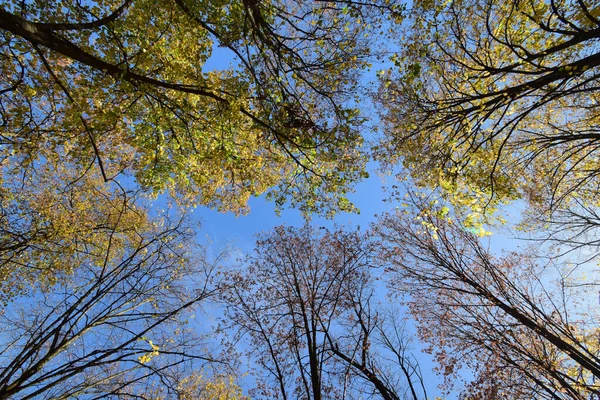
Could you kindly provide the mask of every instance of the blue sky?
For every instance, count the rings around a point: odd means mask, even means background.
[[[200,234],[209,236],[213,243],[222,244],[233,244],[247,250],[247,244],[253,246],[253,235],[259,232],[269,230],[275,226],[284,224],[298,226],[304,224],[304,219],[299,211],[288,207],[282,211],[280,216],[276,215],[274,204],[267,201],[262,196],[257,198],[250,198],[250,212],[246,215],[237,216],[233,213],[220,213],[208,208],[199,208],[194,211],[196,221],[201,223]],[[355,227],[360,225],[364,229],[368,228],[369,223],[374,222],[374,215],[392,209],[391,205],[383,202],[385,195],[381,178],[372,169],[370,178],[356,185],[356,191],[349,196],[350,200],[361,210],[360,214],[348,213],[339,213],[334,219],[330,220],[317,216],[311,217],[311,222],[317,226],[331,227],[335,224]],[[372,164],[371,169],[375,168]]]
[[[245,250],[252,249],[254,240],[253,235],[259,232],[268,230],[278,225],[284,224],[298,226],[305,223],[301,213],[288,207],[278,216],[275,212],[275,205],[267,201],[262,196],[257,198],[251,198],[249,202],[250,212],[246,215],[237,216],[233,213],[220,213],[204,207],[194,210],[195,219],[202,224],[200,235],[209,238],[213,243],[222,245],[233,244]],[[350,201],[360,209],[360,214],[348,213],[339,213],[332,221],[315,215],[310,219],[315,225],[331,227],[335,224],[350,226],[360,226],[365,230],[374,219],[374,215],[393,209],[392,204],[384,203],[385,193],[383,187],[386,182],[390,182],[394,178],[383,179],[377,171],[377,164],[369,163],[369,171],[370,177],[355,186],[355,192],[349,195]],[[235,59],[229,50],[218,46],[213,46],[211,57],[207,60],[203,67],[203,71],[219,70],[235,65]],[[364,77],[364,84],[375,84],[375,67]],[[371,103],[366,107],[372,107]]]

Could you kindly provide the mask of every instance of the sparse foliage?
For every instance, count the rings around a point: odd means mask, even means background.
[[[16,296],[0,311],[0,398],[73,398],[88,397],[149,398],[154,391],[162,391],[173,397],[177,393],[179,377],[211,360],[209,355],[202,351],[200,338],[186,327],[186,318],[193,317],[194,307],[209,297],[214,289],[210,281],[213,268],[203,254],[196,252],[197,258],[189,244],[193,234],[178,224],[172,225],[164,220],[139,224],[127,240],[120,243],[121,225],[98,231],[96,236],[105,236],[95,247],[75,249],[71,256],[79,263],[72,271],[57,278],[41,290],[37,285],[28,291],[28,296]]]
[[[394,369],[388,367],[377,351],[379,338],[388,336],[380,335],[384,322],[376,308],[375,293],[371,271],[375,246],[369,235],[358,232],[316,230],[308,226],[299,229],[280,227],[260,237],[255,251],[242,271],[231,276],[231,283],[226,295],[228,321],[225,325],[235,329],[235,340],[243,340],[249,348],[248,354],[258,366],[256,373],[257,387],[253,393],[259,398],[275,398],[286,399],[365,398],[400,399],[406,382],[400,375],[398,363],[409,372],[404,376],[411,387],[408,398],[418,399],[414,386],[421,378],[416,361],[408,357],[393,360]],[[407,346],[403,338],[399,342],[389,341],[402,356]]]
[[[463,225],[424,206],[418,202],[412,212],[400,212],[383,217],[378,227],[383,246],[382,255],[392,266],[397,275],[392,286],[403,294],[419,324],[420,337],[428,343],[449,383],[460,377],[467,367],[474,375],[474,379],[463,389],[462,398],[517,399],[589,399],[599,396],[600,361],[599,318],[596,302],[599,282],[592,277],[597,274],[596,264],[576,267],[571,262],[543,253],[545,247],[508,253],[496,258],[483,245],[480,238],[467,231]],[[586,270],[592,275],[588,277],[580,273]]]

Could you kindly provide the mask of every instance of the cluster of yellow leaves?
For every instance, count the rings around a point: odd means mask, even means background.
[[[243,396],[241,388],[235,384],[235,380],[233,376],[217,375],[206,379],[200,372],[187,378],[181,382],[180,391],[181,389],[180,400],[250,400],[245,396]]]
[[[600,384],[596,383],[597,379],[588,371],[578,366],[574,366],[568,355],[561,354],[556,362],[561,370],[565,371],[566,376],[573,382],[572,386],[578,390],[582,397],[589,396],[590,388],[600,390]],[[600,329],[596,328],[579,329],[573,326],[574,336],[573,345],[580,346],[585,348],[592,354],[598,354],[600,351],[600,340],[599,342]]]
[[[216,375],[206,376],[203,371],[198,371],[180,380],[178,387],[176,389],[179,400],[250,400],[249,397],[243,395],[242,390],[235,382],[235,378],[230,375]],[[165,400],[169,398],[159,393],[151,393],[149,398],[153,400]]]
[[[143,337],[139,339],[138,340],[147,342],[151,349],[151,351],[138,357],[138,361],[142,364],[145,364],[152,360],[154,357],[159,355],[160,346],[154,344],[152,340],[147,339],[146,337]]]
[[[43,289],[50,287],[61,277],[66,278],[75,270],[83,266],[101,269],[107,267],[124,254],[125,249],[137,246],[143,235],[154,229],[144,210],[135,204],[134,195],[102,181],[97,175],[89,174],[80,177],[72,170],[66,170],[60,166],[47,163],[36,167],[35,173],[15,172],[13,181],[4,183],[0,200],[0,290],[0,299],[4,301],[37,285]],[[66,181],[72,183],[67,187],[61,186]],[[5,171],[11,170],[5,162]]]

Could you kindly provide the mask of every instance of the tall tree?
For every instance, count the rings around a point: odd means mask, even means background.
[[[526,199],[537,214],[549,214],[558,209],[598,206],[598,80],[600,72],[600,8],[595,1],[532,1],[460,0],[448,2],[421,2],[415,4],[407,28],[399,38],[404,46],[394,59],[395,65],[384,75],[380,93],[387,138],[379,149],[382,160],[393,163],[401,160],[420,186],[439,187],[455,206],[471,209],[470,224],[483,221],[500,204],[518,199]]]
[[[400,11],[392,1],[377,1],[366,5],[361,2],[251,1],[155,1],[149,0],[98,1],[0,1],[0,275],[0,297],[7,316],[28,297],[40,307],[23,313],[22,338],[3,354],[13,365],[4,371],[3,393],[23,396],[55,386],[53,378],[38,378],[38,366],[83,370],[66,356],[85,347],[66,327],[75,324],[78,336],[98,331],[90,315],[104,315],[122,307],[142,307],[140,322],[171,321],[162,317],[187,304],[184,300],[158,311],[146,311],[152,302],[175,302],[168,289],[180,271],[168,254],[180,252],[169,247],[187,239],[177,228],[167,239],[149,216],[148,197],[167,192],[181,205],[207,205],[223,211],[246,212],[248,198],[268,192],[280,207],[287,201],[307,212],[330,213],[354,208],[344,197],[353,183],[365,176],[365,157],[355,97],[358,77],[374,54],[366,28],[387,18],[385,10]],[[89,354],[111,360],[115,376],[131,372],[143,345],[131,340],[146,328],[135,326],[136,314],[117,314],[115,325],[101,324],[101,333],[113,326],[115,341],[123,342]],[[149,274],[162,263],[166,264],[154,288],[159,299],[142,292],[127,293],[105,280],[105,272],[122,265],[122,280],[133,280],[146,261],[137,261],[149,242],[158,246]],[[35,367],[19,369],[14,348],[50,346],[51,352],[41,362],[42,349],[23,355]],[[232,65],[213,68],[206,63],[215,49],[228,51]],[[98,368],[108,373],[108,364],[90,362],[90,382],[103,377]],[[42,329],[56,329],[56,340],[31,327],[41,320],[54,325]],[[96,286],[103,297],[117,301],[102,303],[93,297]],[[68,390],[64,376],[56,372],[60,390]],[[73,387],[90,388],[84,383],[68,378]],[[69,308],[81,303],[93,308]]]
[[[234,340],[244,340],[249,349],[248,354],[259,367],[256,376],[258,384],[254,392],[257,397],[287,399],[362,398],[366,396],[385,399],[400,399],[404,394],[403,385],[409,386],[407,398],[417,399],[421,393],[419,368],[410,357],[399,358],[387,366],[377,351],[382,323],[380,313],[376,310],[375,291],[370,270],[375,248],[367,233],[338,231],[331,232],[324,230],[320,233],[308,225],[300,229],[280,227],[260,237],[254,254],[242,271],[231,276],[231,285],[225,296],[228,320],[225,325],[235,330]],[[404,340],[393,342],[399,355],[406,349]],[[399,370],[406,367],[406,373]]]
[[[400,212],[383,217],[377,229],[382,240],[382,255],[398,275],[391,286],[406,294],[405,300],[419,323],[419,335],[431,345],[430,350],[435,353],[442,373],[452,382],[468,367],[475,377],[465,388],[461,397],[465,399],[487,398],[492,399],[588,399],[600,396],[600,347],[597,305],[598,281],[592,276],[585,277],[573,264],[573,259],[559,259],[553,252],[545,253],[543,249],[506,253],[501,257],[495,257],[481,244],[481,239],[466,230],[464,226],[416,198],[414,213]],[[587,264],[586,269],[594,275],[593,267]]]
[[[193,234],[181,225],[158,220],[137,225],[134,234],[123,241],[117,228],[103,230],[96,235],[108,238],[75,250],[71,258],[79,263],[73,271],[56,278],[42,288],[38,284],[28,291],[28,296],[16,296],[0,311],[0,398],[53,398],[60,399],[86,397],[150,398],[153,393],[163,393],[172,397],[180,392],[182,379],[211,359],[201,346],[202,342],[186,325],[186,319],[193,315],[194,307],[209,297],[213,291],[211,280],[213,266],[202,253],[194,252],[190,246]]]
[[[1,397],[70,397],[92,393],[101,396],[140,396],[142,390],[162,396],[153,385],[160,385],[170,394],[178,391],[180,373],[172,370],[200,356],[187,350],[192,341],[172,339],[179,314],[206,297],[202,284],[198,293],[185,291],[180,280],[189,279],[186,249],[189,232],[165,227],[149,216],[147,197],[167,193],[183,205],[205,205],[238,213],[247,211],[248,197],[267,193],[280,207],[287,201],[307,212],[331,213],[354,208],[345,197],[352,184],[366,175],[360,118],[355,103],[359,77],[377,51],[373,27],[399,16],[400,6],[389,0],[367,2],[341,1],[317,2],[278,0],[259,2],[242,0],[199,2],[185,0],[31,1],[0,0],[0,262],[3,332]],[[216,47],[229,52],[234,66],[212,70],[207,62]]]
[[[379,95],[386,135],[378,150],[380,159],[392,165],[400,161],[418,186],[433,188],[447,203],[408,195],[408,209],[383,218],[379,229],[385,245],[384,257],[395,264],[398,279],[395,285],[410,294],[406,299],[421,324],[421,336],[431,344],[444,374],[456,377],[459,366],[468,366],[476,378],[463,394],[463,398],[598,398],[599,349],[596,304],[598,285],[592,265],[597,264],[598,190],[598,79],[600,75],[600,6],[591,1],[532,1],[460,0],[448,2],[423,2],[416,4],[399,39],[404,44],[393,59],[395,65],[383,74]],[[483,233],[482,226],[500,205],[517,200],[527,201],[531,233],[558,240],[558,248],[544,245],[495,258],[471,232]]]

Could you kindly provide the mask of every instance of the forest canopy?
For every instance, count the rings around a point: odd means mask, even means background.
[[[256,398],[339,398],[424,399],[435,391],[425,377],[416,348],[424,348],[436,359],[444,393],[464,399],[588,399],[600,396],[600,328],[595,298],[598,291],[599,158],[600,5],[588,0],[467,0],[411,2],[396,0],[227,0],[205,1],[179,0],[0,0],[0,398],[244,399],[247,392]],[[278,212],[291,207],[307,218],[303,227],[280,226],[259,234],[254,249],[220,251],[201,241],[193,208],[245,215],[252,197],[265,197]],[[397,174],[387,195],[391,211],[367,221],[369,229],[312,225],[310,219],[358,211],[349,195],[373,171]],[[496,236],[513,228],[528,239],[511,252],[498,250]]]
[[[38,163],[66,164],[83,171],[94,165],[106,181],[122,176],[133,176],[139,186],[153,193],[171,192],[181,202],[211,206],[223,211],[245,212],[248,198],[268,192],[281,206],[286,200],[308,212],[353,209],[344,196],[355,182],[366,175],[363,142],[359,129],[362,120],[356,108],[358,76],[372,60],[377,48],[368,32],[396,15],[398,6],[382,0],[367,6],[350,2],[339,3],[226,1],[210,2],[128,0],[92,2],[66,1],[38,2],[4,1],[0,13],[2,36],[2,158],[7,168],[31,169]],[[215,48],[226,49],[232,60],[231,66],[221,65],[216,69],[205,66]]]

